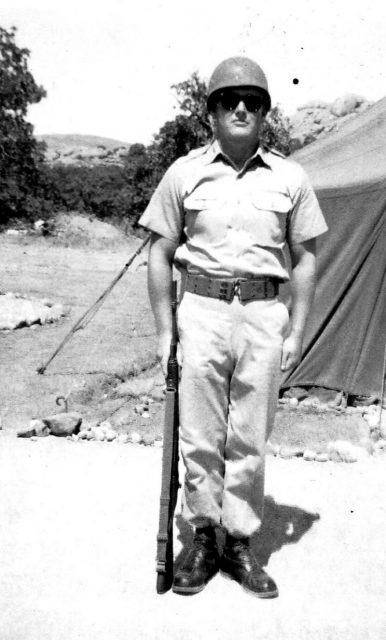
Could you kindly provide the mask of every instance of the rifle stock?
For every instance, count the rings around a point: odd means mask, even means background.
[[[172,289],[172,337],[167,369],[164,424],[163,445],[161,491],[159,517],[159,528],[157,538],[157,582],[156,589],[159,594],[165,593],[171,588],[173,580],[173,522],[179,487],[178,474],[178,440],[179,418],[178,388],[177,335],[177,323],[176,319],[177,303],[177,282],[173,280]]]

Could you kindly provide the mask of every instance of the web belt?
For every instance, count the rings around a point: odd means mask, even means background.
[[[197,275],[187,274],[185,290],[188,292],[203,296],[215,298],[231,302],[236,294],[240,301],[244,302],[252,300],[259,300],[275,298],[278,294],[279,290],[279,279],[270,277],[263,277],[255,279],[230,279],[224,280]]]

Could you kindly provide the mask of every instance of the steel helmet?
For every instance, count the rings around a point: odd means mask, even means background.
[[[240,56],[241,57],[231,57],[221,62],[215,69],[210,77],[207,96],[207,106],[210,111],[213,104],[213,97],[216,92],[222,89],[228,88],[245,86],[258,88],[262,92],[264,99],[264,106],[268,112],[271,107],[271,100],[269,92],[267,79],[262,69],[259,65],[249,58]]]

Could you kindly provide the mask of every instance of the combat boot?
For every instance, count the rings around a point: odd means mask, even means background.
[[[194,536],[193,545],[177,571],[175,575],[172,588],[173,592],[183,595],[191,595],[202,591],[207,583],[218,570],[219,560],[219,556],[216,544],[216,537],[214,528],[210,527],[206,527],[201,529],[197,529]]]
[[[224,550],[220,562],[220,569],[226,576],[238,581],[246,591],[260,598],[274,598],[278,596],[278,589],[274,581],[264,570],[259,564],[249,545],[249,541],[247,538],[239,539],[227,535]]]

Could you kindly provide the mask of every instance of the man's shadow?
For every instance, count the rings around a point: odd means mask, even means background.
[[[266,496],[264,503],[264,517],[261,529],[251,540],[250,544],[259,562],[263,566],[267,565],[272,554],[287,544],[293,544],[297,542],[310,530],[314,523],[320,519],[319,514],[308,512],[296,506],[277,504],[271,496]],[[178,539],[182,546],[181,550],[176,559],[177,563],[192,545],[193,530],[183,519],[179,513],[176,518],[176,526],[179,532]],[[220,530],[217,537],[220,549],[224,546],[224,532]]]

